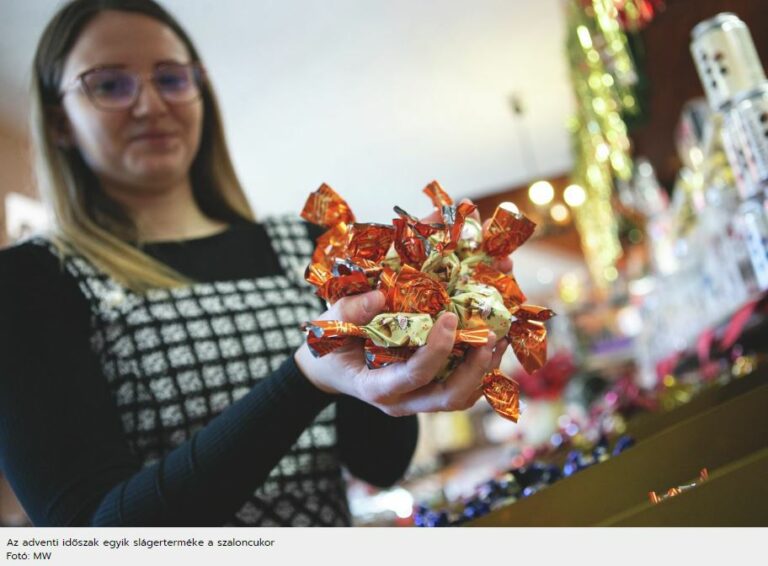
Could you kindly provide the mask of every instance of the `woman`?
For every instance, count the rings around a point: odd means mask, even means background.
[[[315,360],[297,328],[302,321],[323,318],[365,323],[384,308],[379,291],[341,300],[326,312],[300,276],[312,253],[314,229],[295,219],[272,219],[256,223],[229,159],[214,95],[194,46],[175,20],[152,0],[73,0],[59,11],[43,34],[35,58],[33,98],[42,187],[55,212],[56,232],[49,238],[37,238],[0,253],[0,466],[35,525],[349,525],[341,468],[375,485],[388,486],[403,476],[418,436],[415,412],[463,409],[477,401],[482,373],[497,365],[503,348],[488,346],[474,350],[446,384],[431,383],[451,349],[457,318],[443,314],[423,347],[407,363],[369,372],[359,345]]]

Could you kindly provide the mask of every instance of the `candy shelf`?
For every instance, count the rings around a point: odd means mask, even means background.
[[[685,404],[668,411],[644,413],[638,415],[627,423],[626,433],[638,441],[651,436],[675,424],[734,398],[747,393],[762,385],[768,384],[768,367],[765,366],[748,375],[740,378],[736,378],[721,386],[714,385],[700,392]]]
[[[764,449],[715,471],[707,481],[688,491],[654,505],[649,502],[644,503],[602,522],[598,526],[670,527],[677,526],[706,527],[747,527],[766,526],[768,522],[768,484],[765,480],[768,475],[768,449]]]
[[[537,493],[467,524],[473,526],[590,526],[603,523],[632,509],[644,511],[650,490],[663,491],[671,487],[688,483],[706,466],[716,479],[726,472],[731,464],[768,448],[768,384],[762,384],[719,403],[716,394],[710,400],[714,407],[700,401],[698,414],[678,410],[679,420],[640,440],[637,445],[614,458],[581,471]],[[680,524],[694,524],[696,517],[679,516]],[[727,506],[727,498],[711,503],[717,508]],[[755,496],[765,508],[768,501],[758,491]],[[652,512],[648,524],[654,524]],[[658,506],[672,504],[667,500]],[[761,524],[768,525],[768,519],[764,519]],[[734,515],[728,516],[738,524]]]

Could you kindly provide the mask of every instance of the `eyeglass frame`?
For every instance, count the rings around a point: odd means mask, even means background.
[[[175,106],[189,104],[201,98],[203,93],[203,87],[207,75],[204,67],[201,63],[194,61],[186,63],[170,62],[157,63],[150,73],[137,73],[116,65],[108,65],[95,67],[85,70],[74,78],[68,86],[60,90],[59,97],[60,102],[65,95],[79,88],[84,92],[95,108],[108,112],[120,112],[129,109],[138,101],[147,80],[152,83],[158,96],[166,103]],[[85,82],[85,77],[91,73],[110,69],[119,69],[136,78],[139,85],[133,100],[124,107],[114,108],[104,108],[97,103],[93,94]],[[197,89],[197,95],[189,100],[181,102],[167,100],[154,82],[154,75],[158,68],[166,65],[174,65],[191,68]]]

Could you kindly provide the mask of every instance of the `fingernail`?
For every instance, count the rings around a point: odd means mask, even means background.
[[[440,318],[440,323],[446,332],[454,333],[456,331],[458,322],[458,317],[453,313],[444,313]]]
[[[495,333],[494,332],[489,330],[488,335],[488,339],[487,337],[489,347],[493,348],[496,343],[497,343],[498,339]]]
[[[372,314],[376,313],[380,310],[383,305],[384,298],[381,292],[377,291],[372,292],[368,293],[364,300],[363,304],[363,308],[366,314]]]

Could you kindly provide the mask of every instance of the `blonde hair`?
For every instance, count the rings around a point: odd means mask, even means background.
[[[74,0],[58,11],[43,33],[36,52],[32,85],[32,132],[35,149],[35,169],[41,194],[52,209],[55,225],[53,240],[63,255],[79,254],[124,286],[138,293],[154,288],[170,288],[190,283],[189,279],[141,251],[134,243],[141,241],[135,225],[120,205],[108,197],[76,148],[63,146],[57,142],[53,123],[55,111],[60,112],[60,82],[64,62],[83,27],[99,13],[106,10],[124,11],[143,14],[158,20],[172,29],[186,46],[193,61],[200,62],[200,58],[189,37],[171,15],[152,0]],[[255,218],[236,175],[226,144],[221,116],[212,87],[204,77],[202,84],[203,121],[200,146],[190,169],[190,179],[195,199],[202,212],[211,218],[231,223]]]

